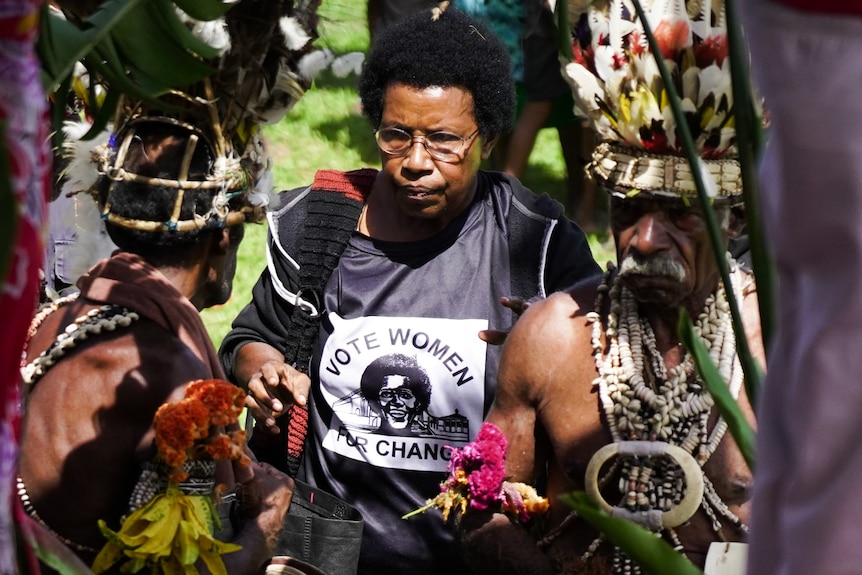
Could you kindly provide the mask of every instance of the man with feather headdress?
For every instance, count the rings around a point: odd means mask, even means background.
[[[753,422],[753,411],[745,393],[728,301],[731,290],[740,303],[750,347],[760,361],[764,360],[753,280],[730,259],[730,285],[724,286],[711,247],[705,219],[657,65],[634,7],[628,0],[604,0],[570,4],[574,59],[564,67],[580,109],[588,116],[601,138],[590,166],[591,174],[611,196],[610,222],[616,245],[618,267],[611,265],[601,281],[588,280],[530,306],[509,335],[502,354],[497,393],[487,420],[499,426],[510,442],[506,463],[508,480],[544,484],[551,505],[547,516],[528,533],[499,514],[470,512],[461,523],[466,544],[477,573],[641,573],[640,566],[558,498],[571,492],[585,490],[605,511],[638,523],[657,534],[709,574],[741,573],[745,562],[745,541],[753,475],[718,412],[676,328],[682,313],[687,312],[745,417]],[[742,189],[735,145],[723,2],[659,0],[641,3],[681,97],[699,156],[699,162],[725,242],[739,230],[742,220]]]
[[[166,402],[182,399],[190,381],[225,378],[198,311],[229,298],[244,223],[262,220],[273,184],[260,132],[260,123],[277,119],[295,103],[311,82],[298,73],[298,61],[309,49],[314,36],[316,3],[242,1],[234,4],[225,16],[204,24],[187,19],[188,29],[198,29],[215,52],[206,61],[208,73],[200,80],[173,90],[156,100],[125,95],[112,112],[113,124],[95,143],[74,151],[64,193],[90,194],[112,240],[120,248],[77,279],[80,292],[51,302],[33,318],[21,371],[27,402],[17,486],[21,509],[85,561],[93,561],[111,531],[116,534],[125,517],[165,484],[162,467],[156,465],[153,424],[155,412]],[[228,462],[217,462],[215,482],[226,487],[224,504],[234,501],[234,516],[224,516],[222,537],[242,547],[226,556],[220,572],[259,573],[272,555],[292,494],[292,480],[267,465],[232,468]],[[201,557],[207,562],[214,550],[201,545]],[[73,21],[86,16],[72,10],[67,16]],[[185,570],[200,568],[193,555]],[[165,17],[178,18],[172,7]]]

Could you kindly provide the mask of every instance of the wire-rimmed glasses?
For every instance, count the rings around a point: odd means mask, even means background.
[[[470,142],[479,132],[479,128],[464,138],[454,133],[443,131],[436,131],[428,134],[415,136],[399,128],[391,127],[377,130],[375,136],[378,146],[384,153],[394,156],[402,156],[408,153],[416,141],[420,142],[434,159],[449,163],[457,163],[463,159],[462,153],[466,150]]]

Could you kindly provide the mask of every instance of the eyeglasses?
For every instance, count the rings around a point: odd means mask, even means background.
[[[408,401],[414,399],[415,397],[414,393],[409,388],[397,388],[395,389],[384,389],[379,392],[379,398],[387,402],[393,400],[396,396],[403,401]]]
[[[461,154],[465,150],[472,138],[478,134],[478,128],[471,134],[463,138],[459,135],[443,131],[437,131],[424,135],[414,136],[403,130],[395,127],[376,130],[375,135],[377,143],[381,150],[387,154],[394,156],[402,156],[408,153],[416,141],[421,142],[432,158],[449,163],[459,163],[463,158]]]

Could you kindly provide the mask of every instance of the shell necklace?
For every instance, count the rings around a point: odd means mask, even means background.
[[[708,430],[708,421],[714,402],[698,376],[692,357],[687,352],[681,363],[668,370],[656,345],[655,333],[647,318],[640,316],[634,295],[617,276],[610,282],[614,266],[610,266],[598,291],[595,310],[586,316],[592,327],[592,348],[598,374],[594,384],[598,389],[602,409],[613,441],[665,442],[681,448],[703,466],[719,445],[728,427],[721,417],[712,430]],[[622,498],[619,507],[631,512],[668,511],[680,502],[687,488],[679,466],[671,459],[663,457],[620,456],[599,480],[599,485],[603,487],[616,477]],[[734,332],[724,286],[720,284],[715,292],[709,296],[694,326],[695,332],[704,342],[711,358],[734,398],[738,397],[743,381],[743,372],[737,356]],[[704,494],[700,504],[710,519],[714,531],[718,534],[722,526],[719,515],[746,533],[748,528],[728,509],[704,473]],[[616,548],[613,557],[613,573],[638,574],[641,569]],[[601,311],[605,296],[610,299],[610,311],[605,331],[608,353],[603,352]],[[731,266],[731,288],[741,298],[741,275],[734,260],[728,255]],[[673,545],[681,552],[683,548],[673,527],[663,527]],[[600,544],[601,537],[590,546],[584,558],[591,556]]]

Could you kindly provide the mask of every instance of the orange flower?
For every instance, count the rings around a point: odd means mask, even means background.
[[[203,404],[194,400],[184,400],[175,403],[162,405],[157,412],[154,418],[154,426],[158,451],[160,456],[169,467],[176,468],[181,468],[191,454],[190,452],[196,441],[205,437],[209,434],[210,413]]]
[[[219,380],[199,380],[188,385],[185,397],[199,400],[205,404],[212,416],[212,425],[227,425],[236,421],[243,409],[245,397],[245,391],[227,382]]]
[[[178,402],[162,405],[154,416],[154,426],[159,457],[170,468],[169,480],[176,483],[185,480],[188,475],[182,468],[189,459],[196,459],[201,456],[214,460],[238,460],[241,465],[247,465],[250,461],[243,448],[246,434],[244,430],[225,431],[225,426],[236,426],[244,404],[245,392],[230,383],[218,380],[199,380],[189,384],[186,389],[185,398]]]

